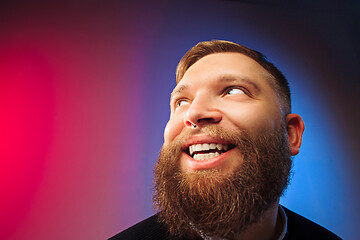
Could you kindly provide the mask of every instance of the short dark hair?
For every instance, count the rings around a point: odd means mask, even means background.
[[[272,84],[273,87],[280,100],[283,109],[282,109],[285,115],[291,112],[291,95],[288,81],[279,69],[275,67],[272,63],[267,60],[266,56],[259,52],[233,42],[222,40],[212,40],[210,41],[206,41],[200,42],[190,49],[182,58],[177,66],[176,73],[176,83],[178,84],[184,75],[187,70],[195,63],[202,58],[210,54],[219,53],[231,52],[240,53],[249,57],[254,60],[270,73],[274,80],[275,84]]]

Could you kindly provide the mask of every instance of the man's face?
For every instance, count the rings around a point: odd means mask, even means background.
[[[238,167],[242,162],[241,149],[235,148],[229,143],[216,136],[204,133],[200,130],[212,124],[234,133],[244,130],[252,137],[265,131],[273,131],[281,127],[282,115],[280,104],[271,84],[272,79],[270,74],[265,69],[252,59],[240,53],[217,53],[203,57],[189,68],[173,91],[171,99],[171,115],[164,134],[164,147],[171,143],[180,133],[187,131],[192,132],[183,140],[181,156],[178,163],[181,170],[186,173],[197,172],[203,170],[214,170],[227,173]],[[196,124],[198,128],[191,130],[191,123]]]
[[[159,217],[168,225],[170,232],[192,235],[196,232],[232,239],[253,223],[257,222],[265,211],[277,202],[288,181],[291,163],[287,126],[283,119],[279,102],[271,85],[272,78],[263,68],[250,58],[238,53],[219,53],[206,56],[190,67],[172,93],[171,104],[171,115],[164,134],[165,141],[155,169],[154,183],[155,187],[154,202],[159,211]],[[196,124],[197,128],[192,128],[191,124]]]

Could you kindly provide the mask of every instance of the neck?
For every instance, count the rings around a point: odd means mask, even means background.
[[[236,240],[255,240],[259,239],[266,240],[273,240],[278,239],[282,231],[283,224],[279,214],[279,201],[272,205],[269,209],[265,211],[259,221],[251,225],[243,232],[239,234]]]

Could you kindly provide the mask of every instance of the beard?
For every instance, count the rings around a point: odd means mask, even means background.
[[[154,178],[154,195],[153,200],[155,209],[157,210],[160,221],[166,224],[171,234],[192,238],[199,235],[233,239],[246,230],[248,226],[257,222],[266,210],[276,203],[288,184],[292,162],[289,147],[287,133],[284,125],[273,131],[264,131],[254,137],[245,131],[241,131],[236,133],[227,131],[216,126],[207,126],[200,129],[185,130],[168,145],[162,149],[155,167]],[[182,146],[185,139],[196,133],[204,133],[224,140],[240,150],[238,167],[224,173],[220,169],[201,170],[188,173],[181,170],[180,165],[180,157],[183,153]]]

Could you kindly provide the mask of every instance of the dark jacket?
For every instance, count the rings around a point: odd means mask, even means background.
[[[293,212],[282,206],[286,214],[288,219],[287,228],[287,232],[283,240],[316,240],[337,240],[341,239],[333,233],[321,226]],[[109,239],[112,240],[167,240],[186,240],[185,238],[181,238],[174,236],[170,236],[166,228],[163,224],[159,223],[157,219],[157,215],[153,215],[152,217],[148,218],[141,222],[125,230]],[[200,240],[203,238],[200,237],[192,240]]]

